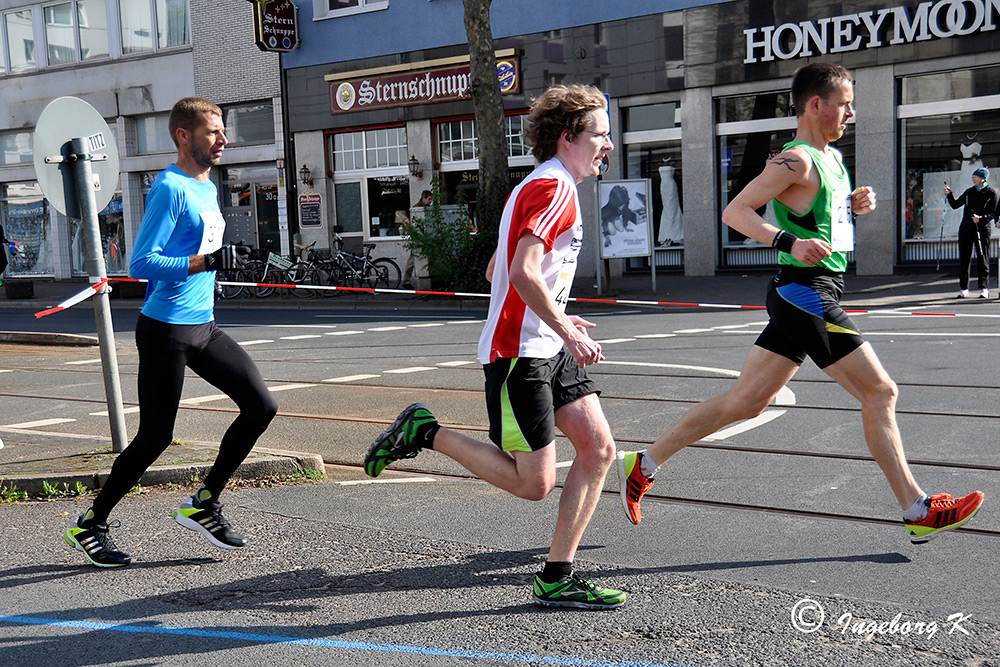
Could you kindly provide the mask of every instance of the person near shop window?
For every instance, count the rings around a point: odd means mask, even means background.
[[[533,104],[525,137],[540,165],[515,188],[504,206],[497,249],[489,263],[486,274],[492,285],[488,319],[479,341],[479,356],[484,368],[490,445],[442,427],[425,405],[410,405],[372,445],[365,459],[365,472],[375,478],[390,464],[430,448],[453,459],[480,478],[519,497],[531,500],[543,500],[556,486],[555,427],[559,428],[575,447],[576,455],[563,488],[558,518],[546,565],[534,578],[533,597],[542,606],[608,609],[622,605],[627,597],[623,591],[602,588],[580,577],[572,568],[574,556],[600,496],[607,471],[614,459],[615,445],[594,384],[584,368],[603,359],[601,346],[586,333],[593,323],[564,313],[584,234],[577,187],[584,179],[597,176],[602,159],[612,150],[605,96],[592,86],[556,85],[546,90]]]
[[[3,244],[0,247],[0,284],[2,284],[2,280],[8,265],[7,252],[10,241],[6,238],[2,224],[0,226],[0,244]]]
[[[177,161],[157,177],[147,196],[146,207],[130,262],[131,277],[150,281],[135,331],[140,365],[138,373],[139,429],[133,440],[117,458],[109,476],[92,506],[65,531],[64,541],[83,552],[92,564],[102,567],[128,566],[132,557],[118,549],[109,535],[108,515],[170,444],[187,367],[232,398],[241,411],[221,439],[218,457],[198,490],[173,513],[178,524],[204,535],[216,547],[233,550],[244,546],[244,538],[230,526],[221,511],[220,492],[275,416],[278,407],[250,356],[214,323],[214,287],[216,270],[238,268],[245,260],[246,246],[223,245],[225,222],[220,210],[216,186],[209,178],[210,169],[219,163],[227,142],[220,108],[204,98],[183,98],[174,105],[167,123],[178,152]]]
[[[960,263],[959,272],[960,290],[957,298],[967,298],[969,294],[971,259],[973,248],[975,248],[980,298],[989,298],[988,278],[989,278],[991,223],[998,217],[998,190],[988,185],[989,169],[984,166],[975,169],[971,177],[973,186],[965,190],[959,197],[955,198],[950,187],[945,184],[944,193],[952,209],[964,208],[958,234]]]
[[[412,250],[408,255],[405,265],[402,283],[416,289],[417,285],[414,282],[414,275],[415,263]],[[433,196],[431,190],[423,190],[419,200],[410,208],[421,208],[430,206],[433,200]],[[409,234],[409,227],[410,219],[408,218],[404,224],[404,234]]]
[[[842,137],[854,112],[852,76],[840,65],[817,63],[800,68],[793,77],[792,98],[797,114],[797,134],[781,153],[768,161],[764,169],[723,211],[723,222],[745,235],[779,249],[779,274],[769,283],[766,303],[770,320],[751,350],[738,379],[727,393],[698,404],[649,448],[640,452],[618,452],[617,461],[621,497],[626,516],[637,525],[641,520],[640,500],[652,485],[658,470],[674,453],[734,422],[759,416],[789,381],[807,356],[861,402],[866,442],[902,509],[904,523],[912,543],[923,543],[970,520],[985,498],[979,490],[957,499],[946,493],[928,496],[915,481],[905,458],[894,411],[898,389],[855,324],[839,305],[848,250],[853,249],[853,218],[875,210],[876,196],[870,187],[853,188],[839,151],[828,145]],[[773,200],[776,226],[755,212]]]

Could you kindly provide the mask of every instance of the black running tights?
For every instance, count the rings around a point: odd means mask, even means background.
[[[107,479],[93,505],[97,521],[104,522],[114,507],[140,479],[144,472],[167,448],[173,437],[173,431],[182,391],[185,366],[230,397],[241,411],[221,440],[218,456],[203,484],[216,497],[277,413],[277,403],[266,387],[258,369],[245,351],[213,322],[199,325],[172,325],[141,315],[136,327],[136,344],[139,352],[138,393],[140,422],[138,431],[129,445],[117,458]]]

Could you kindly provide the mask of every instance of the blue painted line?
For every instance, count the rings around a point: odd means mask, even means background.
[[[516,653],[451,649],[438,649],[427,647],[303,638],[298,637],[163,626],[142,626],[17,616],[0,615],[0,622],[34,625],[67,627],[83,629],[143,634],[159,634],[233,640],[262,643],[279,643],[328,648],[358,650],[380,653],[402,653],[512,662],[516,663],[554,665],[573,667],[685,667],[681,665],[640,661],[607,661]]]

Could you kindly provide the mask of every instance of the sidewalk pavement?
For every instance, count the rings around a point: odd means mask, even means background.
[[[43,494],[43,482],[73,489],[77,481],[91,489],[101,487],[114,460],[108,437],[103,443],[48,434],[43,436],[32,430],[4,429],[7,447],[0,449],[0,487],[15,485],[33,495]],[[592,279],[577,278],[573,294],[577,298],[703,304],[763,305],[767,280],[775,273],[770,270],[745,273],[727,273],[709,277],[689,277],[673,273],[657,274],[655,292],[650,274],[613,277],[606,292],[600,295]],[[998,292],[992,290],[990,299],[957,300],[957,280],[951,272],[899,274],[888,276],[845,276],[846,288],[842,303],[846,309],[933,309],[937,312],[949,312],[948,306],[961,304],[964,308],[993,309]],[[486,298],[431,295],[348,293],[333,299],[303,299],[288,295],[259,299],[247,298],[217,302],[217,309],[275,308],[318,309],[333,311],[454,308],[485,311]],[[218,446],[213,443],[174,443],[139,482],[144,485],[189,483],[195,476],[204,477],[215,458]],[[249,479],[293,474],[308,468],[323,470],[323,460],[317,455],[286,451],[255,449],[234,476]],[[33,298],[13,300],[0,297],[0,311],[9,307],[44,310],[87,288],[87,281],[35,281]],[[98,345],[95,337],[56,333],[0,332],[0,343],[59,345]],[[134,284],[120,283],[124,285],[111,301],[112,307],[138,309],[141,305],[142,288]],[[570,307],[578,312],[624,306],[584,302]],[[633,309],[637,304],[624,304]]]

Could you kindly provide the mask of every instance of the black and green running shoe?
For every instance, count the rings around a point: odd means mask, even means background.
[[[365,459],[365,471],[371,477],[377,477],[390,464],[401,459],[415,457],[424,447],[428,447],[432,444],[423,438],[434,435],[436,429],[429,428],[437,424],[433,415],[426,406],[420,403],[414,403],[404,410],[387,430],[378,437],[369,449]]]
[[[554,583],[543,582],[537,574],[534,581],[533,594],[535,603],[542,606],[551,607],[565,607],[587,609],[613,609],[623,605],[626,599],[626,593],[618,590],[601,588],[593,583],[580,577],[576,572],[572,572],[569,576]]]
[[[81,527],[81,522],[85,519],[85,515],[75,520],[71,526],[64,532],[64,539],[67,544],[84,553],[88,560],[96,566],[107,568],[127,566],[131,563],[131,557],[118,549],[109,534],[109,527],[120,528],[120,521],[112,524],[96,524],[86,528]]]
[[[223,505],[212,498],[210,493],[207,489],[201,488],[196,493],[185,500],[174,513],[175,522],[195,532],[200,533],[216,547],[229,550],[242,548],[245,543],[244,537],[231,526],[221,512]]]

